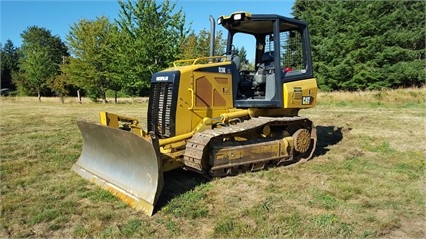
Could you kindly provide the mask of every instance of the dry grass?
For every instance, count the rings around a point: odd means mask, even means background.
[[[415,106],[421,104],[425,105],[426,97],[426,88],[422,88],[400,89],[393,90],[371,91],[339,92],[320,92],[318,96],[318,100],[319,104],[343,106],[350,104],[362,105],[371,107],[380,106],[384,107],[388,106],[392,108],[409,107],[412,105]]]
[[[41,104],[34,98],[0,98],[1,172],[1,204],[0,237],[125,237],[238,238],[242,237],[305,238],[424,238],[426,225],[425,216],[425,161],[426,155],[425,136],[425,88],[381,92],[321,93],[318,107],[300,112],[313,120],[317,126],[319,142],[314,159],[307,163],[207,181],[196,174],[179,170],[165,174],[166,187],[160,199],[156,214],[152,218],[131,209],[110,194],[85,181],[70,170],[81,150],[81,137],[75,123],[77,119],[83,118],[94,122],[98,120],[98,111],[108,111],[140,118],[143,125],[146,118],[146,103],[130,103],[145,101],[139,98],[122,100],[122,104],[94,104],[85,99],[82,105],[68,98],[63,105],[55,98],[42,98]]]
[[[35,97],[26,97],[16,96],[13,96],[9,97],[2,97],[2,102],[24,103],[33,103],[37,102],[40,103]],[[118,98],[117,101],[118,104],[139,103],[147,103],[149,98],[145,97],[128,97],[126,98]],[[64,97],[64,103],[67,104],[94,104],[94,103],[91,99],[84,97],[81,98],[81,102],[77,97]],[[41,103],[57,103],[61,103],[61,99],[57,97],[42,97],[41,99]],[[107,97],[108,104],[109,103],[115,103],[113,98],[109,98]]]

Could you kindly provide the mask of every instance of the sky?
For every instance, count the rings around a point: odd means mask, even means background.
[[[22,44],[21,33],[31,26],[36,26],[45,28],[51,31],[52,35],[58,35],[65,42],[71,26],[79,22],[80,19],[94,20],[98,17],[105,16],[111,20],[118,19],[119,10],[119,6],[116,0],[76,0],[72,1],[66,0],[0,0],[0,33],[2,46],[9,39],[13,42],[14,46],[18,47]],[[216,19],[222,15],[229,15],[234,12],[241,11],[245,11],[253,13],[276,14],[288,17],[292,17],[291,13],[294,0],[186,0],[177,0],[176,10],[182,8],[186,15],[186,22],[191,24],[191,29],[197,33],[203,29],[210,30],[210,25],[209,16],[211,15]],[[216,26],[216,30],[225,30],[221,27]]]

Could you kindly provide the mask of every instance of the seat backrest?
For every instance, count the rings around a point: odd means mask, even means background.
[[[272,65],[274,61],[274,51],[270,51],[263,53],[262,60],[261,64],[262,63],[264,63],[266,67],[267,66]]]
[[[240,57],[235,55],[235,56],[232,57],[232,63],[233,61],[236,66],[237,71],[239,72],[240,68],[241,61]]]

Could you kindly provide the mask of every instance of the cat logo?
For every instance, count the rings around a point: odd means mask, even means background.
[[[309,96],[303,96],[302,99],[302,105],[310,105],[312,103],[313,97]]]
[[[168,81],[168,76],[157,76],[156,79],[156,81]]]

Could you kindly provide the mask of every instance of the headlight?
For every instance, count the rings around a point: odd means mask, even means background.
[[[221,16],[220,18],[218,18],[217,22],[220,26],[222,23],[223,19]]]
[[[234,15],[234,20],[241,20],[242,18],[242,14],[241,13],[239,14]]]

